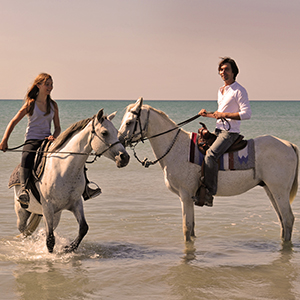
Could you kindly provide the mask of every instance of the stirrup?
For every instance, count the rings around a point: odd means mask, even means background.
[[[96,197],[102,193],[101,189],[97,184],[93,182],[88,182],[90,183],[87,183],[84,191],[82,195],[84,199],[84,201],[91,199]],[[96,189],[93,189],[89,187],[89,184],[94,184],[96,187]]]
[[[195,205],[199,206],[203,206],[205,205],[211,207],[213,206],[213,197],[210,193],[208,189],[207,189],[205,185],[200,185],[200,186],[197,191],[195,196],[192,197],[193,200]]]

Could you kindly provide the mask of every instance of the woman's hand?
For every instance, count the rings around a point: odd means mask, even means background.
[[[4,153],[8,148],[8,144],[7,141],[1,141],[0,146],[0,151],[1,149]]]
[[[52,136],[54,135],[51,135],[46,138],[50,141],[54,141],[56,139]]]

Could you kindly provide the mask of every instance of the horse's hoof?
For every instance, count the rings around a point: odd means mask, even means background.
[[[54,234],[50,234],[47,238],[46,241],[46,245],[49,252],[50,253],[52,253],[54,248],[55,243],[55,239]]]
[[[77,249],[71,245],[67,246],[64,247],[64,252],[67,253],[71,253],[75,251]]]

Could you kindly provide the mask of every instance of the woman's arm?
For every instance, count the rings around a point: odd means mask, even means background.
[[[8,140],[15,126],[21,121],[23,117],[27,114],[28,108],[27,104],[24,104],[18,112],[9,123],[7,126],[1,142],[0,145],[0,150],[4,151],[5,152],[7,150],[8,146]]]
[[[55,107],[53,120],[54,124],[54,131],[53,135],[49,136],[48,139],[49,140],[53,141],[54,140],[58,137],[61,132],[60,122],[59,115],[58,107],[56,103],[55,104],[54,108]]]

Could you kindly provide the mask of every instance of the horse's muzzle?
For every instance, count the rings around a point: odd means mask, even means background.
[[[129,164],[130,157],[128,153],[126,152],[119,152],[119,155],[116,156],[115,159],[116,164],[118,168],[121,168],[127,166],[128,162]]]

